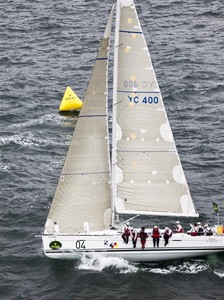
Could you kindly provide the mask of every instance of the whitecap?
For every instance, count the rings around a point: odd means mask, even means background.
[[[0,169],[3,171],[8,171],[9,169],[9,167],[3,163],[0,163]]]
[[[40,139],[34,138],[33,134],[30,132],[25,132],[27,133],[12,135],[14,136],[5,137],[1,137],[0,140],[0,145],[2,146],[7,145],[11,143],[14,143],[23,146],[46,146],[48,143],[46,139]]]
[[[222,271],[214,270],[214,274],[221,278],[223,278],[224,276],[224,271]]]
[[[84,255],[81,258],[76,267],[80,270],[90,270],[98,272],[100,272],[105,269],[112,269],[119,273],[123,274],[130,273],[136,273],[138,270],[138,268],[122,258],[108,257],[99,254],[93,253],[92,254]]]
[[[41,164],[40,165],[41,169],[45,171],[47,170],[48,171],[52,171],[56,169],[61,169],[63,166],[63,161],[57,160],[53,160],[52,158],[52,160],[48,162],[44,162]]]
[[[179,265],[170,265],[163,268],[164,267],[159,268],[155,268],[149,269],[149,272],[154,273],[158,273],[163,275],[175,273],[190,274],[196,274],[200,272],[202,272],[208,269],[209,267],[209,265],[205,262],[202,260],[197,260],[195,261],[186,261]]]
[[[38,138],[34,136],[31,132],[23,132],[25,133],[16,134],[12,136],[2,137],[0,139],[0,146],[3,146],[8,145],[12,143],[25,147],[45,147],[49,145],[57,146],[58,145],[69,145],[71,141],[67,141],[67,140],[63,142],[58,140],[57,138],[49,140],[46,138]],[[66,136],[67,139],[71,137],[70,135]]]
[[[42,116],[36,119],[36,118],[23,123],[11,124],[8,128],[23,128],[31,126],[34,126],[39,124],[41,125],[49,123],[54,124],[54,123],[59,124],[64,120],[64,117],[57,114],[46,114]]]

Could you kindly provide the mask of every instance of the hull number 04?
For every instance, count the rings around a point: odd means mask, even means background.
[[[77,240],[76,243],[76,248],[79,249],[85,249],[86,248],[85,245],[85,240]]]

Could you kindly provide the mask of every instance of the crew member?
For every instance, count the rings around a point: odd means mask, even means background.
[[[199,226],[198,224],[198,229],[197,232],[198,230],[198,235],[204,235],[204,229],[201,224]]]
[[[160,233],[158,226],[154,226],[153,228],[151,237],[153,238],[153,244],[155,248],[156,244],[158,248],[159,246],[159,241],[161,236]]]
[[[141,240],[142,250],[146,249],[145,248],[146,239],[148,238],[148,235],[145,231],[145,227],[142,227],[139,234],[140,240]]]
[[[213,231],[212,230],[208,225],[209,224],[205,224],[204,227],[205,235],[209,236],[213,235]]]
[[[136,229],[132,227],[131,230],[131,235],[133,246],[133,248],[136,248],[136,246],[138,234]]]
[[[124,226],[122,231],[122,233],[123,231],[122,236],[124,243],[128,244],[130,233],[130,224],[127,222]]]
[[[165,243],[164,246],[166,246],[169,242],[169,240],[172,235],[172,231],[169,227],[165,227],[164,230],[164,237],[163,235]]]
[[[176,221],[176,227],[175,232],[178,233],[183,233],[184,231],[182,226],[179,221]]]
[[[192,236],[197,236],[198,234],[197,226],[196,225],[198,224],[192,225],[194,224],[190,224],[191,228],[191,229],[186,232]]]

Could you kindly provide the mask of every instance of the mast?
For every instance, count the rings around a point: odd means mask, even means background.
[[[111,183],[112,189],[111,187],[112,195],[111,199],[112,221],[112,226],[114,226],[115,220],[115,215],[116,213],[115,208],[116,186],[115,170],[116,166],[116,124],[117,106],[116,108],[117,100],[117,88],[118,66],[118,56],[119,38],[120,16],[120,0],[117,0],[116,7],[116,16],[115,31],[114,52],[114,60],[113,81],[113,92],[112,119],[112,149],[111,170]]]

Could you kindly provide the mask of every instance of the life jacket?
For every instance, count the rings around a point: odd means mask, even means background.
[[[129,226],[125,226],[123,229],[123,234],[127,236],[130,236],[130,227]]]
[[[191,232],[191,236],[197,236],[198,235],[197,231],[195,232]]]
[[[160,232],[158,228],[153,228],[152,235],[153,238],[159,238],[160,236]]]
[[[204,235],[204,230],[201,225],[200,227],[199,225],[198,230],[198,235]]]
[[[197,236],[198,234],[197,228],[196,227],[192,227],[190,231],[191,236]]]
[[[138,235],[136,230],[131,230],[131,236],[133,239],[137,239]]]
[[[146,232],[142,231],[140,231],[139,236],[141,240],[146,240],[146,239],[148,236]]]
[[[176,233],[183,233],[184,231],[183,232],[183,228],[179,223],[176,227]]]
[[[209,227],[208,226],[205,230],[205,234],[208,236],[213,235],[212,229]]]
[[[169,229],[166,229],[165,233],[164,231],[164,236],[170,238],[172,235],[172,230],[168,228]]]

